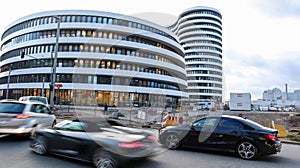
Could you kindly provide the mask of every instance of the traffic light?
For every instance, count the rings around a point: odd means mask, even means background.
[[[21,51],[20,55],[21,57],[22,60],[25,56],[25,51]]]
[[[53,90],[53,84],[49,84],[50,91]]]

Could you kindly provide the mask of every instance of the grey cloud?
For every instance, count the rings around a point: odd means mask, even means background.
[[[300,52],[287,52],[282,54],[274,56],[278,59],[268,60],[265,56],[259,55],[247,55],[233,51],[228,51],[224,56],[224,65],[225,87],[229,89],[228,92],[238,90],[248,92],[254,95],[253,97],[261,98],[263,91],[268,89],[272,89],[275,87],[277,87],[284,89],[285,82],[294,89],[300,89]]]

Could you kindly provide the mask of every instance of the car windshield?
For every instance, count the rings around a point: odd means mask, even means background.
[[[1,104],[0,102],[0,113],[22,113],[25,107],[25,104],[17,103],[6,102],[2,102]]]
[[[35,97],[30,97],[29,100],[32,101],[37,101],[41,102],[45,104],[47,104],[47,103],[45,98]]]
[[[72,121],[68,120],[64,120],[56,125],[54,128],[55,129],[59,130],[78,131],[94,132],[98,132],[101,131],[101,128],[108,128],[112,126],[124,126],[120,123],[115,121],[109,120],[92,121],[80,120],[74,120]]]

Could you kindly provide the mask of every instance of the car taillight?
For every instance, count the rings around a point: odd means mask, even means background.
[[[140,142],[122,142],[118,144],[119,147],[126,148],[133,148],[142,147],[146,145]]]
[[[25,113],[26,114],[23,114],[15,116],[15,118],[20,119],[25,119],[30,118],[30,115]]]
[[[159,139],[157,137],[153,136],[148,136],[148,138],[147,139],[151,141],[157,141]]]
[[[275,136],[270,134],[264,134],[264,135],[268,140],[275,141],[279,139]]]

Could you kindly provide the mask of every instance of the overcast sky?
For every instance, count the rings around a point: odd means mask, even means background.
[[[223,17],[223,58],[224,80],[224,95],[227,101],[231,92],[242,92],[251,93],[253,99],[262,98],[263,91],[269,89],[278,88],[285,92],[285,84],[288,84],[289,92],[293,92],[300,89],[300,1],[298,0],[197,0],[153,0],[149,1],[135,0],[32,0],[9,0],[0,6],[0,33],[2,33],[4,28],[14,21],[22,17],[33,13],[51,10],[70,9],[98,10],[136,16],[142,16],[165,25],[172,23],[174,19],[185,9],[196,6],[206,6],[215,8],[219,10]]]

